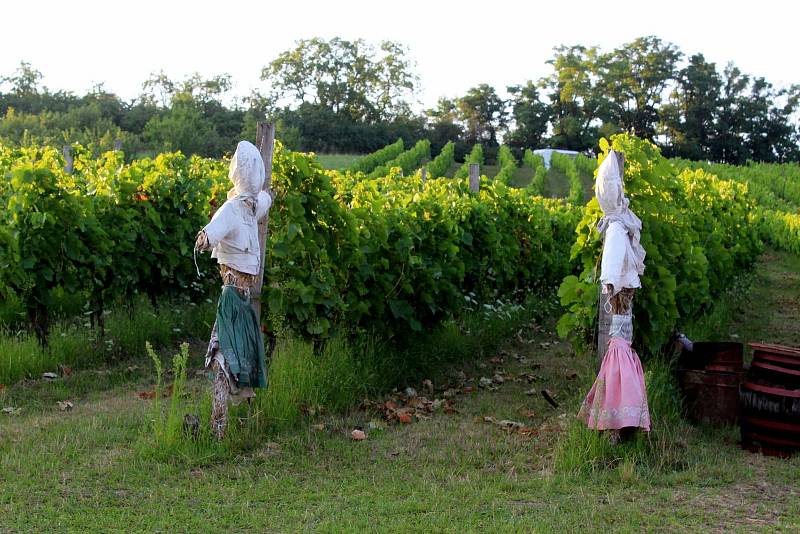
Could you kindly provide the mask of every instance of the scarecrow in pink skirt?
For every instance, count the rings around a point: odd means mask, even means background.
[[[642,222],[629,208],[629,200],[625,197],[620,162],[615,152],[611,151],[599,167],[595,187],[596,195],[604,215],[597,227],[604,240],[600,278],[603,293],[607,295],[606,311],[612,314],[608,346],[595,382],[586,397],[578,415],[591,429],[610,431],[612,442],[617,442],[621,431],[630,432],[638,428],[650,431],[650,421],[642,366],[638,356],[632,347],[633,328],[632,321],[632,303],[635,290],[641,287],[640,278],[644,271],[645,251],[640,243]]]

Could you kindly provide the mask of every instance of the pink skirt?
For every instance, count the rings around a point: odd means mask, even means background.
[[[639,358],[628,341],[620,337],[613,337],[610,341],[598,375],[591,389],[585,398],[577,417],[584,421],[589,428],[598,430],[619,429],[627,427],[639,427],[646,431],[650,431],[650,420],[643,371]]]

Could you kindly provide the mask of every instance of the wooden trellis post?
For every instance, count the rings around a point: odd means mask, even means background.
[[[70,145],[64,145],[62,149],[62,153],[65,160],[65,173],[71,174],[73,171],[74,160],[72,154],[72,149]]]
[[[265,169],[265,179],[263,190],[269,194],[271,190],[272,165],[275,135],[275,126],[274,122],[257,122],[256,145],[261,154]],[[262,220],[258,222],[258,231],[259,245],[261,253],[260,264],[256,285],[251,294],[251,305],[255,312],[259,325],[261,324],[261,299],[264,275],[266,254],[266,243],[269,215],[268,213]]]
[[[478,193],[480,185],[479,167],[479,163],[470,163],[469,168],[469,188],[472,193]]]
[[[610,306],[608,294],[603,293],[602,283],[600,287],[598,318],[597,362],[597,369],[599,370],[606,352],[609,339],[609,331],[611,324],[611,314],[605,310]],[[611,151],[609,156],[616,156],[619,163],[620,173],[624,182],[624,154],[616,151]]]

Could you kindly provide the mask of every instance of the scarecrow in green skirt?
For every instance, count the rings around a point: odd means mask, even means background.
[[[262,256],[258,238],[258,221],[266,216],[272,203],[272,197],[262,189],[265,181],[265,170],[261,154],[252,143],[241,141],[230,163],[229,178],[234,186],[227,194],[227,200],[214,215],[211,221],[198,233],[195,248],[200,251],[211,250],[211,257],[217,259],[222,280],[222,288],[205,362],[206,368],[212,371],[214,379],[211,423],[212,431],[217,439],[223,439],[226,430],[228,401],[238,404],[243,399],[249,399],[255,396],[254,388],[266,388],[267,380],[262,333],[255,313],[250,304],[250,292],[256,285]]]

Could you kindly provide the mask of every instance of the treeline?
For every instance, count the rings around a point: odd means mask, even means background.
[[[144,82],[141,95],[127,102],[100,86],[81,96],[42,87],[42,74],[24,62],[16,72],[0,78],[0,140],[15,145],[80,143],[98,152],[110,148],[119,138],[128,157],[173,150],[216,157],[230,150],[239,138],[254,138],[255,122],[268,115],[278,121],[278,136],[291,149],[321,152],[370,153],[401,138],[407,147],[428,138],[435,154],[449,141],[455,141],[455,159],[461,162],[475,143],[483,143],[488,161],[495,161],[500,141],[514,149],[518,159],[526,148],[547,146],[584,151],[592,151],[601,137],[628,131],[657,144],[667,156],[737,164],[750,160],[771,162],[800,161],[800,130],[796,117],[800,96],[800,86],[776,87],[762,77],[747,75],[730,63],[722,69],[701,54],[686,55],[674,45],[648,35],[609,51],[578,45],[556,47],[547,62],[552,70],[547,76],[505,88],[509,98],[503,98],[495,87],[481,83],[455,98],[441,98],[432,110],[412,111],[419,80],[406,47],[390,40],[373,46],[363,40],[303,39],[261,69],[265,89],[237,99],[230,97],[232,80],[225,74],[206,79],[196,74],[178,82],[159,72]]]

